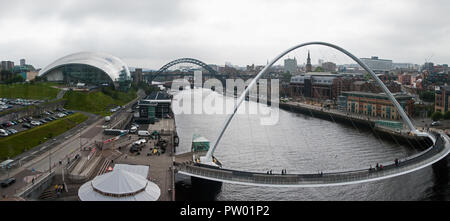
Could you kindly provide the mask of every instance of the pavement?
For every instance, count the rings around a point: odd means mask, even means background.
[[[130,153],[129,150],[131,146],[131,143],[140,139],[137,135],[131,135],[131,139],[128,143],[128,145],[120,144],[115,146],[121,146],[120,152],[125,153],[113,162],[116,162],[114,163],[140,165],[147,165],[150,167],[148,177],[149,180],[157,184],[161,191],[161,195],[158,201],[171,201],[173,196],[172,194],[174,178],[170,169],[173,164],[174,157],[172,156],[173,144],[170,136],[163,136],[161,137],[169,142],[165,153],[158,156],[151,153],[156,143],[156,140],[149,140],[138,156],[136,153]],[[173,119],[164,119],[152,125],[149,125],[149,131],[164,129],[169,128],[173,128],[175,127]],[[141,128],[144,128],[144,125],[140,125]]]

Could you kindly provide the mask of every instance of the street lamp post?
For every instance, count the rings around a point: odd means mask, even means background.
[[[49,173],[51,173],[51,148],[49,148]]]

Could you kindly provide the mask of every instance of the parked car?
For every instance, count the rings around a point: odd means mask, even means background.
[[[65,114],[61,113],[60,112],[57,116],[57,117],[62,118],[66,116]]]
[[[7,130],[9,131],[13,134],[15,134],[19,132],[15,129],[12,128]]]
[[[31,121],[31,125],[36,126],[38,126],[42,124],[41,122],[35,121]]]
[[[50,119],[54,120],[58,119],[52,116],[48,118],[52,118]]]
[[[16,179],[12,177],[11,177],[9,178],[8,178],[2,181],[1,184],[2,187],[5,188],[15,183]]]
[[[4,137],[9,136],[9,132],[8,134],[5,129],[0,129],[0,136]]]
[[[21,125],[23,126],[21,127],[28,128],[32,128],[32,127],[29,123],[25,123]]]
[[[43,119],[39,120],[39,122],[41,122],[43,124],[47,123],[47,121]]]
[[[136,132],[138,128],[136,126],[132,126],[130,129],[130,133],[135,133]]]

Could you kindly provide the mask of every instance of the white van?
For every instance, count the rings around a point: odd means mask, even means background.
[[[138,132],[138,136],[150,136],[150,133],[148,131],[144,130],[139,130]]]

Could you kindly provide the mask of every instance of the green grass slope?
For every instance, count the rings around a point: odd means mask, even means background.
[[[88,117],[81,113],[76,113],[64,118],[53,121],[37,127],[6,137],[0,138],[0,159],[5,160],[3,159],[12,158],[46,141],[63,133],[88,119]]]
[[[33,84],[27,83],[24,84],[20,83],[11,84],[10,85],[4,84],[0,84],[0,98],[11,98],[34,99],[52,99],[56,98],[59,90],[55,88],[51,87],[53,85],[49,83],[37,83]]]
[[[106,94],[104,91],[97,91],[88,93],[86,92],[69,91],[63,96],[67,101],[65,107],[66,109],[77,110],[88,112],[104,116],[110,115],[110,109],[119,105],[124,105],[131,101],[137,97],[136,93],[133,89],[126,93],[117,91],[110,90],[106,90]]]

